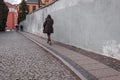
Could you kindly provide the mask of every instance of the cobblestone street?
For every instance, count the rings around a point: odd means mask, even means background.
[[[57,59],[49,53],[38,46],[31,41],[26,38],[20,34],[16,32],[6,32],[4,33],[0,33],[0,80],[79,80],[77,76],[64,65]]]

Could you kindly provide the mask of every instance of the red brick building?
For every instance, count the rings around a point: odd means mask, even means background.
[[[42,4],[45,5],[52,3],[52,2],[56,0],[41,0]]]
[[[47,5],[53,2],[54,1],[56,0],[40,0],[40,5],[39,5],[38,4],[38,0],[25,0],[27,4],[29,11],[29,13],[33,12],[34,10],[38,10],[39,8],[39,6],[41,7],[40,8],[45,6],[46,5]],[[19,4],[17,7],[17,8],[19,12]]]
[[[7,21],[7,25],[6,30],[14,30],[16,25],[17,25],[17,18],[18,16],[17,11],[17,7],[16,6],[11,4],[7,2],[4,3],[8,6],[9,10]]]

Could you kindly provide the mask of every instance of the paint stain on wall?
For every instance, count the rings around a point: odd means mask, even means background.
[[[115,57],[117,57],[114,55],[119,54],[120,48],[120,43],[118,43],[118,42],[114,40],[109,40],[111,41],[106,41],[103,47],[103,53],[108,56]]]

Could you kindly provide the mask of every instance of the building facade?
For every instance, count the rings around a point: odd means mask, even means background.
[[[38,10],[40,6],[41,7],[45,7],[44,6],[49,4],[53,2],[55,0],[39,0],[41,1],[35,0],[26,0],[27,5],[29,10],[29,13],[33,12],[34,10]]]
[[[29,10],[29,14],[30,13],[36,10],[37,10],[42,7],[44,7],[44,6],[49,4],[53,2],[54,1],[56,0],[39,0],[41,1],[35,0],[26,0],[27,5]],[[17,9],[19,12],[19,6],[18,4]]]
[[[17,18],[18,16],[17,11],[17,7],[16,6],[11,4],[7,2],[4,3],[8,6],[9,10],[7,21],[6,25],[7,27],[6,28],[7,32],[9,30],[14,30],[16,25],[17,25]]]

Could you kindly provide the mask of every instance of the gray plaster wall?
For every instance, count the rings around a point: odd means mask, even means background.
[[[120,36],[119,38],[120,30],[120,0],[59,0],[53,4],[49,6],[32,13],[28,15],[25,21],[21,22],[21,24],[23,24],[25,28],[25,31],[36,34],[41,36],[46,37],[46,35],[42,33],[43,27],[43,23],[47,15],[50,14],[54,20],[54,33],[52,36],[53,39],[60,42],[71,45],[100,54],[112,57],[118,59],[120,59]]]

